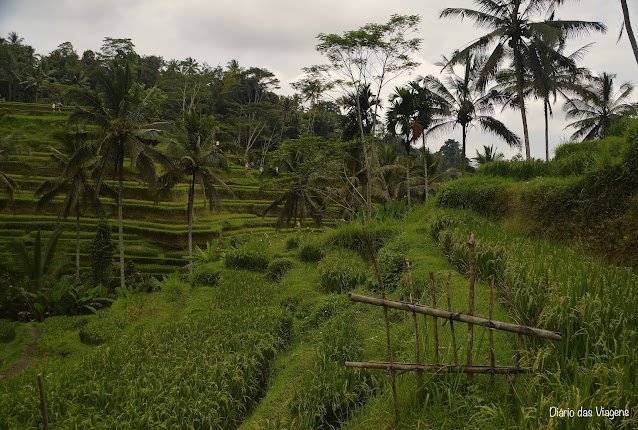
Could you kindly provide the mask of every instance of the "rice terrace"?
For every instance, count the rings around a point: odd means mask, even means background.
[[[9,1],[0,7],[0,291],[0,430],[9,429],[638,429],[638,104],[630,78],[638,76],[638,48],[631,23],[638,19],[638,7],[625,1],[454,0],[440,10],[406,1],[298,6],[241,0],[234,5],[155,2],[148,10],[116,0],[111,5],[91,1],[63,12],[46,3]],[[131,38],[104,35],[128,30]]]

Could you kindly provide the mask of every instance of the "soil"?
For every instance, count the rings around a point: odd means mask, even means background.
[[[27,347],[23,353],[20,362],[0,376],[0,380],[6,379],[11,377],[18,373],[26,367],[31,363],[31,356],[37,344],[40,335],[36,328],[32,324],[29,327],[33,335],[33,338],[31,342]]]

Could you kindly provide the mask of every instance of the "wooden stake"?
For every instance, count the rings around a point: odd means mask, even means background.
[[[495,366],[495,352],[493,334],[493,330],[489,328],[490,357],[490,363],[492,368],[496,367]],[[494,284],[495,280],[493,274],[490,279],[490,292],[489,315],[489,319],[492,320],[493,318],[493,312],[494,290]],[[490,386],[493,391],[494,388],[494,375],[495,374],[491,373],[490,380]]]
[[[435,363],[438,364],[439,362],[439,349],[438,326],[438,319],[435,315],[433,318],[434,332],[434,341]],[[432,308],[437,309],[436,300],[436,296],[435,281],[433,272],[430,272],[431,289],[432,299]]]
[[[39,373],[37,376],[39,388],[40,397],[41,405],[41,412],[43,421],[44,429],[48,430],[50,429],[49,424],[48,414],[47,407],[46,395],[44,387],[44,383],[42,373]]]
[[[412,311],[413,317],[415,335],[415,358],[417,364],[421,364],[420,357],[420,343],[417,316],[416,312]],[[410,301],[413,306],[415,303],[414,291],[412,278],[409,260],[406,258],[405,263],[406,261],[407,272],[410,290]],[[421,373],[419,370],[416,374],[416,378],[417,392],[421,389]]]
[[[427,315],[434,316],[464,323],[478,325],[489,328],[530,336],[549,339],[558,341],[562,340],[562,333],[534,327],[523,326],[505,322],[459,313],[447,311],[443,309],[435,309],[431,307],[418,304],[412,305],[406,302],[379,298],[350,293],[349,292],[348,297],[352,301],[390,308]]]
[[[522,345],[523,339],[521,334],[519,334],[518,337],[518,341],[516,359],[516,365],[518,368],[519,364],[520,366]],[[510,390],[512,395],[512,397],[515,393],[514,385],[516,378],[515,376],[510,376]]]
[[[512,375],[532,372],[533,368],[523,368],[511,366],[496,366],[493,368],[490,366],[465,366],[443,365],[424,364],[402,363],[395,362],[392,364],[385,362],[353,362],[345,361],[345,367],[356,368],[362,368],[384,370],[415,371],[422,371],[438,373],[449,373],[486,374],[490,373]]]
[[[362,232],[370,257],[371,258],[377,279],[381,288],[383,300],[386,300],[386,293],[382,277],[379,270],[375,254],[368,237],[364,218],[362,221]],[[385,323],[387,348],[388,360],[391,365],[393,364],[390,335],[390,327],[387,307],[383,307]],[[391,367],[391,383],[393,395],[393,401],[395,416],[395,424],[398,428],[398,405],[396,385],[396,371]]]
[[[470,264],[469,294],[469,304],[468,315],[474,315],[474,286],[476,274],[475,259],[475,240],[474,235],[471,231],[468,243],[469,248]],[[468,323],[468,338],[467,361],[467,366],[472,367],[473,341],[473,325]],[[468,374],[468,380],[472,379],[471,374]]]
[[[456,342],[454,327],[454,322],[450,318],[450,326],[452,339],[452,343],[454,356],[454,362],[458,367],[458,356]],[[448,311],[450,312],[452,311],[451,306],[451,302],[450,285],[452,273],[449,273],[447,281],[447,301]]]

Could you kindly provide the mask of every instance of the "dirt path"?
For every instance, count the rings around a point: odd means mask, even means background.
[[[23,353],[20,362],[0,376],[0,380],[6,379],[11,377],[18,373],[26,367],[31,362],[30,358],[33,351],[34,350],[40,335],[36,328],[32,324],[29,327],[33,335],[33,338],[31,342],[27,347]]]

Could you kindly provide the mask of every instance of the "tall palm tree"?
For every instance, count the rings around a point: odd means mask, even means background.
[[[529,66],[525,69],[524,82],[525,80],[524,98],[532,97],[543,101],[545,133],[545,145],[546,161],[549,161],[549,117],[553,117],[552,103],[556,102],[558,94],[567,99],[583,92],[584,81],[589,77],[589,70],[585,68],[578,68],[575,61],[581,58],[590,45],[584,46],[567,57],[562,54],[563,48],[562,44],[554,46],[548,46],[543,40],[535,39],[531,41],[529,49],[525,51],[525,63]],[[510,68],[498,73],[497,78],[498,85],[510,97],[503,105],[515,108],[521,108],[518,100],[517,81],[514,70]]]
[[[546,42],[551,47],[556,40],[582,34],[588,34],[593,31],[606,32],[606,26],[598,22],[555,20],[552,12],[549,19],[541,21],[534,21],[535,14],[551,11],[565,0],[473,0],[479,10],[464,8],[446,8],[441,12],[440,17],[472,18],[478,26],[491,30],[453,55],[449,63],[456,63],[465,59],[471,53],[487,51],[490,46],[494,46],[480,73],[478,85],[483,87],[489,78],[494,75],[504,60],[509,59],[513,65],[517,83],[517,94],[524,94],[524,75],[525,69],[524,54],[529,48],[530,41],[535,37]],[[531,158],[527,118],[524,97],[519,97],[527,160]]]
[[[638,65],[638,44],[632,29],[630,21],[628,8],[626,0],[620,0],[623,13],[624,22],[623,27],[627,34],[637,63]]]
[[[160,134],[160,130],[152,127],[142,127],[138,124],[143,119],[141,114],[150,93],[140,102],[133,86],[134,82],[129,63],[124,66],[114,65],[112,75],[102,69],[97,69],[93,76],[102,92],[99,93],[86,88],[72,88],[69,92],[70,97],[75,99],[79,105],[69,118],[70,123],[84,121],[99,128],[96,132],[87,133],[95,139],[89,144],[81,147],[69,161],[68,168],[72,172],[87,159],[97,156],[99,160],[96,167],[100,172],[97,180],[96,191],[98,195],[108,172],[116,173],[118,180],[118,228],[120,259],[120,285],[125,288],[123,224],[123,202],[124,158],[127,154],[133,167],[154,187],[156,178],[156,161],[169,166],[169,160],[150,146]]]
[[[51,71],[47,70],[46,64],[43,60],[37,67],[33,74],[28,74],[24,81],[20,82],[26,88],[24,89],[34,88],[35,92],[35,103],[38,103],[38,99],[40,88],[43,84],[51,82],[55,82],[55,77],[53,76]]]
[[[73,169],[69,169],[69,160],[84,144],[83,140],[65,133],[56,134],[56,139],[61,145],[61,149],[50,147],[48,149],[54,162],[53,166],[46,170],[52,170],[57,176],[42,183],[36,190],[34,196],[40,197],[35,210],[40,211],[46,206],[57,196],[61,194],[65,196],[59,210],[59,215],[66,219],[73,211],[76,218],[76,276],[79,280],[80,272],[80,227],[81,207],[91,207],[99,217],[103,217],[105,212],[96,189],[90,181],[90,170],[95,164],[96,160],[87,159],[83,165],[76,165]],[[103,184],[102,190],[113,196],[117,195],[114,189],[106,184]]]
[[[416,130],[422,130],[422,127],[417,122],[418,113],[417,106],[417,100],[414,93],[407,88],[396,87],[394,92],[390,97],[390,106],[387,112],[387,130],[393,135],[400,135],[404,137],[404,146],[406,153],[406,182],[407,204],[411,206],[411,199],[410,162],[410,153],[411,145],[417,135],[421,133]]]
[[[213,169],[218,168],[227,170],[229,166],[224,154],[214,142],[216,126],[212,118],[203,116],[192,108],[184,113],[182,121],[175,127],[175,139],[169,142],[167,149],[168,155],[174,159],[173,167],[158,179],[164,190],[171,188],[181,180],[188,180],[189,185],[187,210],[188,226],[188,247],[189,257],[192,257],[193,248],[192,237],[192,231],[194,200],[196,186],[199,184],[203,192],[204,206],[208,200],[211,211],[214,204],[222,204],[215,186],[221,187],[228,192],[232,192],[224,182],[216,176]],[[189,269],[192,275],[193,268],[190,264]]]
[[[572,140],[582,138],[583,141],[606,137],[613,123],[623,117],[638,115],[638,103],[626,103],[635,88],[628,82],[623,83],[617,92],[614,87],[615,74],[605,73],[597,77],[592,77],[583,97],[568,100],[564,106],[567,119],[582,118],[566,126],[575,128],[576,132],[571,136]]]
[[[491,133],[505,141],[511,147],[521,147],[520,138],[506,127],[502,122],[494,118],[494,102],[505,100],[505,95],[494,90],[485,93],[482,89],[481,80],[486,61],[483,57],[474,57],[469,53],[464,60],[464,72],[462,76],[456,74],[446,57],[440,65],[447,65],[448,74],[444,81],[430,75],[424,78],[425,84],[436,97],[442,108],[442,115],[428,131],[428,134],[452,129],[459,125],[462,130],[462,174],[465,174],[467,133],[470,127],[475,123],[485,132]]]

